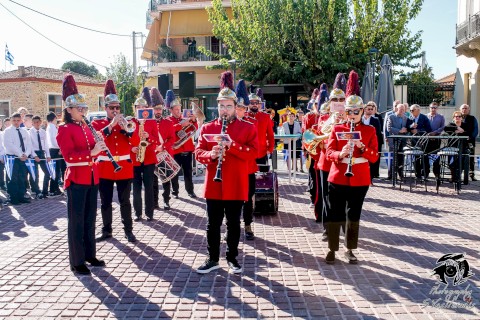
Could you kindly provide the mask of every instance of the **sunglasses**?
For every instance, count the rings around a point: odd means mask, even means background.
[[[457,115],[455,116],[453,117],[455,118],[462,118],[462,116]]]
[[[120,110],[120,106],[108,106],[109,110]]]
[[[361,111],[362,110],[358,109],[356,110],[346,110],[345,113],[347,115],[359,115]]]
[[[434,106],[430,106],[431,109],[437,109],[439,107]]]
[[[258,102],[250,101],[250,105],[260,105],[260,103]]]

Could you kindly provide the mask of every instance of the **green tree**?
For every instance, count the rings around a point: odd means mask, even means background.
[[[97,68],[93,65],[88,66],[88,65],[83,62],[79,61],[67,61],[62,65],[61,69],[64,70],[68,70],[74,72],[94,78],[100,78],[102,77]]]
[[[107,78],[111,79],[115,82],[117,90],[117,94],[121,102],[122,110],[126,115],[133,115],[133,105],[139,92],[140,87],[134,85],[135,77],[137,77],[137,83],[142,83],[142,82],[138,75],[138,70],[134,73],[133,67],[127,60],[125,56],[121,53],[117,56],[115,56],[114,61],[107,70]]]
[[[400,85],[402,84],[407,85],[407,101],[411,104],[418,104],[424,106],[428,105],[434,100],[441,104],[445,103],[447,101],[443,101],[443,95],[439,92],[440,88],[437,83],[435,83],[433,72],[431,67],[427,67],[420,71],[414,71],[405,74],[405,79],[396,79],[395,84]]]
[[[368,50],[373,47],[379,50],[377,66],[384,53],[388,53],[396,65],[414,67],[410,61],[420,57],[421,39],[421,31],[413,34],[407,28],[408,22],[419,14],[423,0],[391,0],[387,1],[371,0],[232,0],[232,17],[228,15],[221,0],[212,0],[212,7],[207,9],[213,28],[213,34],[227,45],[230,56],[238,61],[237,67],[242,70],[241,77],[255,82],[268,83],[302,83],[308,89],[316,87],[322,82],[333,83],[336,73],[355,69],[361,77],[369,58]]]

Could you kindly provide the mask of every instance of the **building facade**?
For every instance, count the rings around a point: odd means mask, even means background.
[[[57,114],[61,114],[62,108],[62,84],[65,73],[65,71],[57,69],[31,66],[27,67],[19,66],[17,70],[0,73],[0,116],[7,117],[11,116],[18,108],[23,107],[27,108],[30,113],[44,117],[48,112],[52,111]],[[72,72],[77,84],[78,91],[85,96],[90,111],[94,111],[103,110],[103,98],[104,82],[93,78]]]
[[[455,48],[457,55],[457,68],[455,78],[455,91],[454,100],[457,107],[464,103],[471,105],[471,113],[478,118],[480,114],[480,63],[480,1],[476,0],[458,0],[458,16],[456,30],[456,43]]]

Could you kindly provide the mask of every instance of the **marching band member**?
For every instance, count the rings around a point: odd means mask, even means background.
[[[42,120],[39,115],[32,118],[32,128],[28,131],[32,147],[32,152],[31,156],[35,161],[35,169],[37,173],[35,178],[30,181],[32,191],[36,193],[36,199],[40,199],[48,197],[48,191],[50,176],[47,166],[47,161],[48,163],[51,159],[48,147],[47,149],[46,132],[41,127]],[[39,186],[39,179],[40,177],[38,169],[39,165],[44,175],[42,191]]]
[[[250,93],[249,98],[250,102],[249,111],[246,115],[257,120],[256,124],[258,136],[258,153],[256,163],[260,165],[258,170],[264,172],[268,171],[268,155],[272,154],[275,145],[274,140],[274,136],[272,124],[272,121],[267,113],[259,112],[259,107],[262,102],[260,98],[254,93]]]
[[[30,200],[24,197],[26,190],[27,168],[25,162],[31,153],[31,146],[29,134],[25,128],[20,127],[21,123],[21,113],[14,113],[11,117],[11,126],[5,129],[4,136],[4,141],[5,153],[7,157],[15,157],[13,164],[13,168],[11,168],[11,177],[7,184],[7,189],[10,199],[10,204],[17,205],[23,203],[30,203]]]
[[[122,222],[124,226],[125,237],[128,242],[135,242],[136,238],[133,233],[132,216],[132,208],[130,200],[131,185],[133,177],[133,166],[130,153],[132,147],[138,145],[139,141],[138,135],[133,132],[128,132],[125,126],[126,121],[120,111],[120,101],[116,93],[115,83],[111,80],[107,80],[104,91],[104,100],[107,117],[103,119],[93,120],[92,125],[97,131],[101,132],[106,145],[117,162],[123,168],[115,173],[114,167],[106,154],[102,153],[97,157],[99,170],[99,190],[101,201],[101,211],[103,224],[102,233],[96,240],[98,243],[112,237],[112,205],[114,189],[114,185],[116,184]]]
[[[248,199],[243,206],[243,212],[245,239],[248,240],[254,240],[254,234],[252,226],[253,218],[253,196],[255,195],[256,185],[256,180],[255,173],[259,170],[255,160],[248,161]],[[246,116],[245,114],[248,108],[249,102],[248,94],[245,83],[243,79],[240,79],[237,85],[236,92],[238,102],[235,108],[236,114],[237,119],[245,121],[252,124],[256,131],[256,119]]]
[[[93,266],[105,266],[105,262],[96,258],[95,235],[95,226],[99,177],[97,163],[93,160],[100,152],[106,150],[105,142],[101,141],[96,142],[93,133],[82,120],[88,108],[83,95],[79,94],[73,76],[69,74],[63,80],[63,98],[64,102],[63,117],[64,125],[59,127],[56,139],[67,164],[64,181],[65,189],[67,193],[68,233],[69,254],[71,270],[78,274],[89,275],[90,271],[84,262],[88,262]]]
[[[219,268],[220,244],[220,231],[223,218],[226,217],[227,231],[227,244],[226,257],[229,266],[233,273],[242,273],[242,267],[237,261],[239,239],[240,235],[240,216],[243,203],[248,200],[248,162],[254,160],[258,153],[258,146],[255,128],[252,124],[237,119],[235,115],[235,107],[237,103],[237,98],[233,88],[233,75],[229,72],[224,72],[222,76],[221,89],[217,97],[219,118],[202,126],[201,131],[195,153],[196,160],[206,165],[205,186],[204,196],[206,200],[208,221],[207,226],[207,237],[209,257],[196,271],[202,275]],[[224,133],[230,136],[231,141],[218,143],[208,142],[204,134],[219,134]],[[217,176],[221,181],[214,181]]]
[[[155,118],[158,130],[161,138],[159,142],[161,143],[157,148],[157,152],[167,151],[173,157],[173,151],[172,146],[176,138],[175,131],[172,122],[163,116],[164,100],[161,94],[157,88],[153,87],[151,89],[152,106],[153,104]],[[169,200],[170,202],[170,181],[165,183],[162,183],[163,191],[162,195],[164,202],[164,210],[170,210]],[[156,209],[160,209],[158,202],[159,194],[159,180],[156,174],[154,176],[154,203]]]
[[[148,221],[152,221],[154,212],[154,191],[153,187],[154,181],[154,173],[156,162],[156,154],[155,150],[159,144],[159,135],[157,126],[155,121],[133,119],[136,126],[135,133],[140,139],[138,146],[133,146],[131,157],[134,167],[133,192],[133,204],[136,217],[135,221],[142,221],[142,182],[144,187],[145,203],[145,213]],[[140,110],[150,107],[152,105],[149,90],[146,86],[143,90],[142,96],[135,101],[134,106],[135,114]],[[145,147],[141,146],[148,145]]]
[[[181,166],[183,173],[186,192],[192,199],[197,197],[194,191],[194,186],[192,177],[193,155],[194,147],[193,136],[178,148],[173,150],[174,160]],[[198,124],[195,115],[191,114],[187,120],[182,117],[182,108],[180,100],[175,98],[173,91],[169,90],[166,94],[166,107],[171,111],[171,116],[166,119],[170,120],[173,124],[176,135],[176,143],[180,140],[178,133],[186,127],[193,123],[196,131],[198,128]],[[179,185],[178,181],[179,173],[171,180],[172,186],[172,193],[175,198],[178,198],[179,190]]]
[[[339,248],[339,238],[341,225],[346,223],[345,238],[346,250],[345,255],[349,263],[357,263],[357,259],[351,250],[358,248],[358,240],[360,215],[365,197],[370,185],[370,176],[369,163],[374,163],[378,158],[377,140],[375,128],[365,125],[361,122],[364,107],[362,99],[356,95],[351,95],[346,99],[345,112],[348,122],[334,126],[328,142],[326,154],[328,160],[332,161],[331,169],[328,177],[329,187],[329,216],[326,223],[327,227],[329,252],[326,257],[326,263],[331,264],[335,263],[335,253]],[[337,138],[337,133],[346,135],[353,131],[361,133],[361,140],[345,140]]]

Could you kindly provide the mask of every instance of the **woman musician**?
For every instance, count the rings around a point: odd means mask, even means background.
[[[67,166],[65,173],[64,184],[67,195],[68,230],[69,257],[71,270],[78,274],[85,275],[92,274],[84,262],[88,262],[93,266],[105,266],[104,261],[96,259],[95,232],[95,225],[97,205],[97,198],[99,179],[97,164],[93,159],[101,152],[107,150],[105,142],[101,141],[96,142],[93,133],[83,121],[84,115],[88,109],[83,95],[79,94],[73,76],[68,74],[63,81],[63,98],[64,102],[63,117],[64,125],[60,126],[56,139]]]
[[[328,238],[329,251],[326,257],[326,263],[331,264],[335,263],[335,251],[339,251],[339,237],[341,225],[346,224],[345,237],[345,243],[346,249],[345,256],[349,263],[357,263],[357,259],[351,250],[358,248],[358,240],[360,215],[365,197],[371,182],[369,164],[377,161],[378,157],[377,139],[374,127],[361,123],[364,105],[360,96],[352,95],[346,99],[345,112],[347,119],[345,123],[334,126],[328,142],[326,154],[328,160],[332,161],[331,168],[328,178],[328,201],[330,207],[328,211],[329,216],[326,223]],[[340,133],[354,137],[360,132],[360,139],[352,140],[343,140]]]

